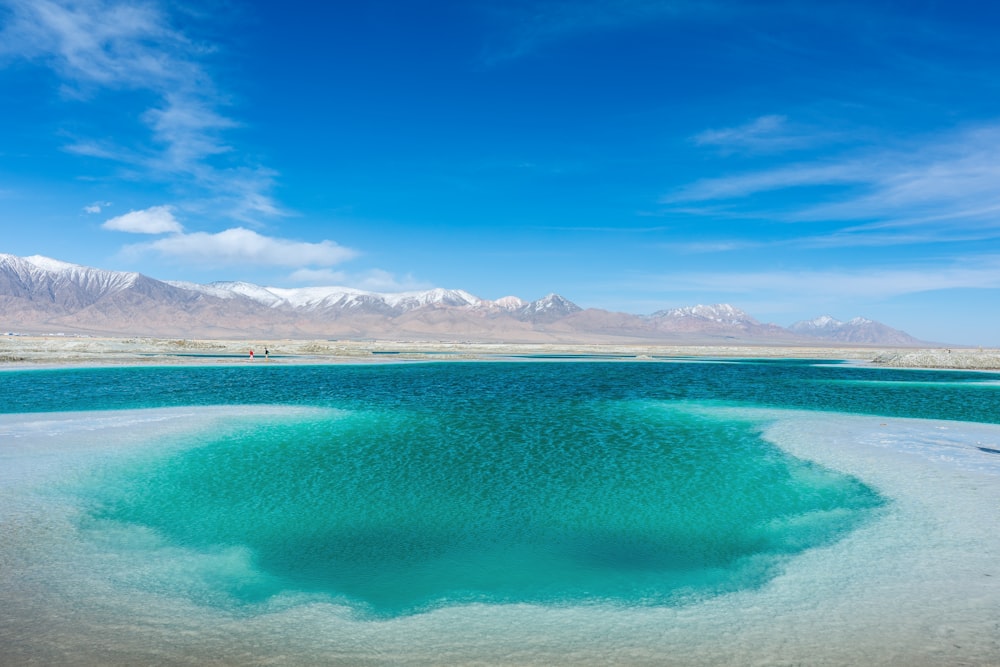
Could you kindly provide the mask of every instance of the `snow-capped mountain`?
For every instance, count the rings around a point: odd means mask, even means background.
[[[22,257],[0,254],[0,286],[4,294],[27,293],[44,289],[48,289],[53,295],[62,292],[64,297],[73,292],[84,299],[88,295],[102,295],[132,287],[141,277],[139,273],[105,271],[72,264],[40,256]]]
[[[81,333],[172,335],[182,331],[198,331],[207,337],[222,335],[236,328],[227,322],[237,322],[254,316],[248,299],[238,298],[232,301],[175,286],[134,272],[120,272],[86,267],[38,256],[24,258],[0,253],[0,328],[7,330],[27,329],[39,332],[59,331]]]
[[[463,290],[445,289],[382,293],[337,286],[293,288],[265,287],[245,282],[217,282],[205,285],[178,281],[160,281],[138,274],[91,268],[42,257],[25,258],[0,254],[0,329],[15,330],[145,334],[166,336],[255,335],[365,337],[393,336],[448,337],[455,335],[490,338],[496,330],[519,339],[533,338],[533,322],[552,321],[581,308],[554,294],[530,303],[510,295],[494,301],[481,299]]]
[[[157,280],[138,273],[113,271],[81,266],[39,256],[23,257],[0,254],[0,330],[34,333],[55,332],[166,337],[375,338],[402,340],[453,340],[568,343],[631,342],[792,342],[812,339],[871,344],[915,345],[917,340],[874,321],[856,319],[844,324],[827,317],[786,329],[773,324],[763,324],[731,304],[702,305],[664,310],[645,316],[583,308],[555,293],[530,302],[511,295],[488,301],[458,288],[382,293],[343,287],[277,288],[236,281],[206,284]]]
[[[205,285],[194,283],[178,281],[164,281],[168,284],[183,289],[225,299],[230,299],[238,297],[244,297],[270,307],[275,307],[285,304],[284,299],[266,288],[250,283],[236,281],[216,282]]]
[[[216,282],[205,285],[184,282],[170,281],[171,285],[184,289],[222,298],[244,297],[270,308],[332,313],[337,311],[360,313],[400,314],[424,307],[450,307],[489,312],[527,313],[548,312],[568,313],[580,308],[556,295],[550,295],[536,302],[527,302],[511,295],[494,301],[481,299],[463,290],[437,288],[421,291],[407,291],[395,293],[382,293],[338,286],[291,288],[264,287],[244,282]]]
[[[856,317],[846,322],[838,320],[828,315],[825,315],[812,320],[797,322],[788,328],[792,333],[828,340],[849,343],[872,344],[887,344],[904,346],[919,345],[919,341],[906,333],[883,324],[863,317]]]
[[[762,338],[777,340],[786,340],[794,337],[790,332],[775,324],[763,324],[744,311],[729,304],[717,304],[713,305],[698,305],[658,311],[649,316],[649,320],[658,330],[680,332],[710,332],[722,337],[737,338],[741,337]]]
[[[831,331],[843,325],[843,322],[828,315],[823,315],[812,320],[796,322],[789,327],[792,330],[798,331],[802,333],[811,333]]]
[[[516,296],[505,296],[491,302],[485,302],[488,308],[493,308],[499,310],[516,310],[529,304]]]
[[[650,316],[651,318],[672,319],[679,320],[688,318],[712,321],[723,324],[738,325],[738,326],[760,324],[746,312],[728,304],[704,305],[698,305],[657,311]]]
[[[551,293],[540,299],[523,305],[510,311],[521,319],[533,322],[553,322],[583,310],[582,308],[559,295]]]

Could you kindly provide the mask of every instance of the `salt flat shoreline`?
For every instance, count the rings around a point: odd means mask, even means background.
[[[856,476],[892,500],[878,517],[835,543],[798,554],[769,583],[679,607],[459,605],[376,623],[351,616],[330,602],[276,605],[236,616],[163,590],[138,586],[121,572],[140,572],[145,577],[195,570],[211,554],[199,555],[142,542],[125,549],[97,548],[73,529],[74,506],[53,494],[53,488],[85,471],[157,446],[167,434],[205,429],[247,414],[245,406],[216,406],[109,412],[0,415],[0,427],[7,435],[0,477],[4,539],[0,543],[0,597],[7,604],[0,614],[0,663],[65,665],[170,664],[371,664],[676,665],[807,664],[826,667],[841,665],[998,665],[996,609],[1000,594],[996,555],[1000,538],[995,511],[1000,494],[995,456],[982,452],[981,445],[997,446],[1000,426],[767,409],[709,408],[710,412],[761,420],[766,438],[792,455]],[[285,405],[272,414],[289,414]]]
[[[736,344],[560,344],[395,341],[321,340],[243,340],[175,339],[147,337],[100,337],[0,335],[0,369],[12,369],[63,366],[235,364],[259,363],[297,364],[386,362],[412,360],[484,360],[511,357],[571,358],[578,357],[622,358],[632,360],[654,360],[666,358],[777,358],[834,359],[892,367],[982,370],[1000,370],[1000,349],[952,348],[923,349],[841,345],[787,346]]]

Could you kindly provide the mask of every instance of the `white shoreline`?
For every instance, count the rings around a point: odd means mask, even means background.
[[[789,561],[782,574],[759,590],[744,591],[679,608],[547,607],[468,605],[387,621],[359,621],[332,604],[277,601],[268,612],[240,617],[136,588],[129,579],[146,576],[127,567],[136,554],[101,554],[76,539],[71,520],[77,509],[51,497],[50,486],[120,456],[140,455],[173,433],[213,426],[250,414],[278,417],[297,408],[254,406],[137,410],[90,413],[0,415],[0,535],[0,662],[34,660],[53,665],[158,663],[168,665],[225,664],[520,664],[743,665],[748,664],[997,665],[1000,655],[1000,455],[981,452],[979,445],[1000,450],[1000,425],[759,409],[727,408],[733,416],[763,421],[765,437],[791,454],[855,476],[887,496],[892,501],[880,517],[833,545],[808,551]],[[186,567],[183,553],[168,549],[155,567]]]
[[[52,336],[0,336],[0,370],[48,367],[126,365],[182,365],[271,363],[281,364],[365,363],[416,360],[480,360],[523,355],[573,355],[618,356],[626,360],[655,360],[665,358],[778,358],[833,359],[892,367],[988,370],[1000,370],[1000,349],[916,349],[843,344],[789,345],[711,344],[509,344],[505,343],[324,340],[218,340]]]

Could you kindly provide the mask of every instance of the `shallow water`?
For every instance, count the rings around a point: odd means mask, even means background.
[[[488,602],[665,604],[761,584],[786,555],[836,539],[882,501],[858,481],[781,454],[760,439],[752,425],[672,411],[657,403],[554,406],[538,402],[519,413],[484,410],[430,415],[409,410],[342,412],[291,422],[253,423],[253,416],[227,434],[201,438],[181,453],[108,471],[80,490],[89,507],[85,531],[138,524],[184,547],[207,550],[233,546],[249,549],[259,574],[250,581],[243,575],[216,584],[232,603],[258,602],[285,591],[324,593],[375,616],[391,616],[459,602]]]
[[[834,664],[849,653],[847,620],[825,626],[801,606],[812,590],[812,606],[862,618],[878,606],[868,589],[926,588],[886,571],[871,580],[854,559],[848,571],[833,577],[824,556],[853,544],[850,553],[871,552],[890,562],[908,553],[884,553],[886,543],[911,545],[915,533],[936,558],[915,551],[919,568],[966,568],[989,568],[955,546],[959,520],[913,510],[913,497],[928,490],[900,486],[893,472],[908,465],[958,507],[976,479],[968,508],[982,527],[960,527],[986,549],[995,541],[996,516],[971,507],[997,499],[998,427],[964,423],[998,421],[997,391],[982,386],[991,375],[887,370],[801,363],[682,363],[576,362],[442,363],[339,367],[144,368],[6,372],[0,375],[6,417],[0,417],[4,581],[0,634],[7,656],[50,663],[153,662],[196,665],[209,652],[226,665],[268,660],[280,663],[570,663],[619,661],[662,665],[671,654],[682,664],[741,664],[741,651],[767,663],[812,654],[814,664]],[[989,620],[964,618],[966,662],[990,665]],[[907,624],[886,640],[900,643],[885,656],[942,657],[944,641],[915,647],[922,634]],[[828,633],[820,644],[767,633],[757,620],[769,617]],[[977,611],[1000,610],[993,572],[978,572]],[[962,605],[935,590],[939,620]],[[41,629],[53,613],[75,619],[57,631]],[[907,422],[924,411],[951,422]],[[951,588],[964,591],[972,574],[963,571]],[[713,627],[731,640],[707,642]],[[880,415],[879,419],[847,417],[847,411]],[[842,598],[854,587],[858,610]]]

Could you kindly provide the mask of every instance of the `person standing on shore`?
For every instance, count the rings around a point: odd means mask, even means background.
[[[252,348],[251,348],[249,352],[249,357],[250,361],[253,361],[254,357],[254,352]]]

